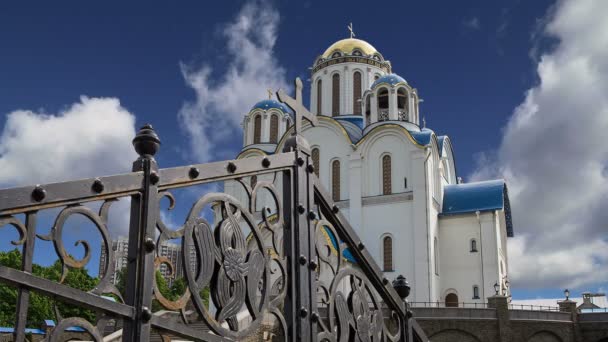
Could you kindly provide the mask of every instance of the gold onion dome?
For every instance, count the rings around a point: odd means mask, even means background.
[[[365,41],[359,39],[351,38],[347,38],[338,41],[333,44],[323,53],[322,58],[330,58],[334,52],[339,51],[344,54],[351,54],[357,49],[361,51],[363,55],[372,55],[378,52],[372,45]]]

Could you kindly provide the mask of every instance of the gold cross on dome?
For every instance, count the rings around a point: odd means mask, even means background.
[[[301,133],[302,127],[302,117],[303,117],[310,121],[313,126],[316,126],[318,123],[316,116],[308,111],[308,110],[303,104],[302,89],[303,87],[301,79],[298,77],[295,81],[295,88],[296,90],[295,99],[286,94],[282,89],[279,89],[276,94],[280,102],[284,103],[294,111],[295,117],[295,124],[294,135]]]
[[[273,94],[273,90],[270,88],[267,89],[268,97],[270,99],[272,99]]]
[[[355,34],[353,30],[353,26],[352,21],[347,27],[350,32],[350,37],[351,39],[356,36],[355,35]]]

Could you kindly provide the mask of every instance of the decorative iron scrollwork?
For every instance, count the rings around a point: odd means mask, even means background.
[[[246,183],[241,181],[249,201],[249,208],[244,207],[237,199],[227,194],[217,193],[209,193],[197,200],[191,208],[183,226],[171,231],[163,222],[159,213],[157,220],[157,227],[160,232],[156,249],[165,241],[181,238],[184,275],[187,283],[187,289],[181,297],[173,301],[166,299],[154,283],[154,295],[161,305],[170,310],[180,310],[185,321],[185,308],[190,298],[199,315],[215,334],[231,338],[241,338],[255,331],[266,317],[273,315],[283,331],[288,332],[283,314],[278,308],[282,303],[285,296],[286,272],[282,245],[283,223],[281,202],[272,183],[267,181],[260,181],[252,188]],[[263,189],[269,194],[277,209],[276,213],[271,215],[269,207],[263,207],[260,213],[261,222],[257,222],[255,217],[259,194]],[[164,263],[172,274],[174,266],[166,257],[156,256],[155,265],[157,269]],[[166,197],[170,202],[168,210],[174,209],[175,199],[173,195],[165,191],[158,194],[158,202]],[[211,301],[208,308],[201,296],[202,289],[210,289]],[[206,206],[213,208],[214,216],[212,220],[200,216]],[[244,231],[250,232],[246,238]]]
[[[320,300],[317,304],[317,309],[321,314],[321,318],[318,322],[319,330],[319,341],[341,342],[352,341],[368,342],[377,341],[396,341],[400,339],[401,322],[396,311],[388,309],[391,317],[385,317],[383,310],[387,310],[382,304],[374,287],[364,273],[359,270],[357,265],[346,261],[344,256],[347,246],[339,240],[339,236],[330,221],[323,219],[318,221],[315,227],[316,239],[315,244],[316,254],[320,261],[320,266],[317,273],[317,295]],[[392,321],[390,325],[395,328],[391,330],[387,326],[387,321]]]

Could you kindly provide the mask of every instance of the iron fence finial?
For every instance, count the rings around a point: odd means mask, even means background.
[[[151,124],[147,124],[142,126],[132,142],[136,152],[141,156],[154,156],[158,150],[160,146],[161,142],[157,134]]]

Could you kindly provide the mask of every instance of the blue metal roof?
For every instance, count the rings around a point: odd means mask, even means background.
[[[354,124],[360,128],[362,130],[364,129],[365,124],[363,116],[359,115],[341,115],[333,118],[337,120],[338,121],[346,121]]]
[[[432,137],[434,133],[432,130],[428,129],[422,129],[420,132],[408,130],[414,139],[421,145],[425,146],[430,144]]]
[[[292,113],[292,110],[282,103],[272,99],[266,99],[268,100],[264,100],[260,101],[253,106],[251,110],[258,109],[267,110],[273,108],[279,109],[285,113]]]
[[[357,123],[356,119],[348,118],[343,118],[335,117],[334,119],[342,126],[348,135],[352,143],[356,143],[362,138],[363,132],[361,128]],[[362,126],[362,119],[361,124]]]
[[[440,156],[442,156],[443,152],[443,147],[446,136],[439,136],[438,138],[437,136],[438,142],[438,148]]]
[[[382,76],[376,80],[375,80],[371,86],[371,89],[373,89],[378,85],[382,83],[386,83],[391,85],[392,87],[396,84],[401,83],[407,84],[407,82],[400,76],[396,74],[387,74],[389,75]]]
[[[443,210],[441,215],[450,215],[482,211],[497,210],[504,209],[506,222],[507,236],[512,237],[513,231],[511,214],[507,188],[504,180],[492,180],[479,182],[449,185],[445,186],[443,200]]]
[[[45,331],[41,329],[31,328],[25,328],[25,333],[29,333],[39,335],[45,335]],[[10,327],[0,327],[0,333],[12,333],[14,332],[14,328]]]

